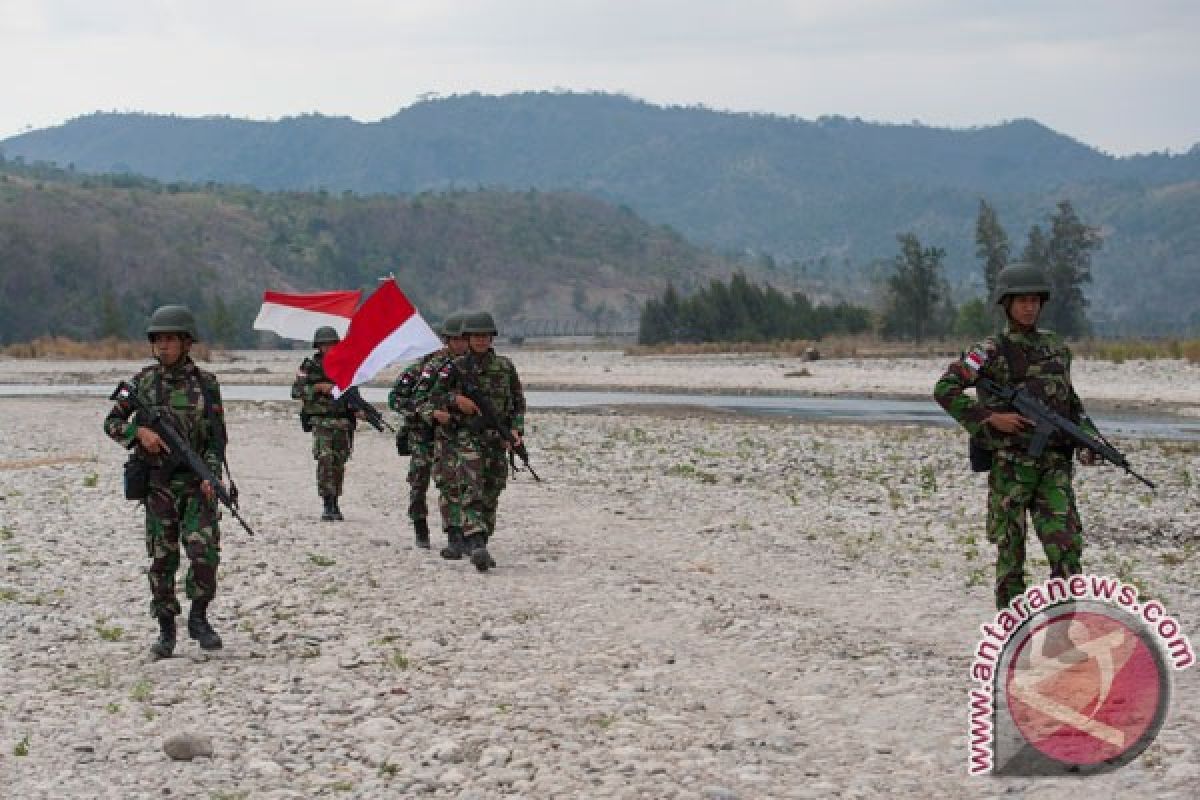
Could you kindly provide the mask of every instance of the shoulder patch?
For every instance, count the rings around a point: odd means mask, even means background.
[[[962,364],[968,368],[971,372],[979,372],[988,362],[990,358],[990,354],[981,343],[965,353],[962,358]]]

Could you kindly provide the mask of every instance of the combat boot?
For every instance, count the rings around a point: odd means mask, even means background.
[[[447,546],[441,549],[440,554],[442,558],[452,560],[459,560],[463,557],[465,549],[464,539],[461,528],[455,527],[451,527],[447,529]]]
[[[415,533],[415,546],[422,549],[430,549],[430,534],[426,518],[417,518],[413,522]]]
[[[487,561],[489,569],[497,567],[497,563],[488,550],[487,553]],[[483,534],[483,541],[485,550],[490,541],[490,534]]]
[[[492,559],[486,547],[486,539],[484,535],[480,533],[469,535],[465,540],[466,548],[470,554],[470,560],[477,570],[481,572],[485,572],[495,563]]]
[[[335,498],[332,496],[323,496],[324,509],[321,517],[322,521],[334,521],[337,519],[334,513],[334,502]]]
[[[166,613],[157,617],[160,630],[159,638],[150,648],[152,654],[157,658],[171,658],[176,644],[176,623],[174,614]]]
[[[195,639],[202,650],[214,650],[221,649],[223,644],[218,634],[213,630],[206,617],[207,601],[196,600],[192,603],[188,619],[188,631],[190,638]]]
[[[338,498],[336,495],[331,498],[332,519],[336,521],[343,521],[344,517],[340,509],[338,502]]]

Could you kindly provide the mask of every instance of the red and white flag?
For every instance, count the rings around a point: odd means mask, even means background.
[[[324,326],[332,327],[344,337],[363,293],[359,290],[335,291],[301,294],[290,294],[266,290],[264,294],[262,307],[253,324],[254,329],[273,332],[284,338],[311,341],[317,328]]]
[[[392,279],[381,284],[354,315],[345,338],[327,352],[323,364],[327,376],[336,384],[334,397],[353,386],[368,381],[381,369],[399,360],[411,360],[443,348],[443,342],[416,310]]]

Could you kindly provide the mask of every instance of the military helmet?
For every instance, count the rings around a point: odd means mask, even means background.
[[[194,315],[188,307],[181,305],[165,305],[156,309],[150,317],[146,330],[147,338],[159,333],[179,333],[186,334],[194,341],[199,339]]]
[[[995,291],[995,304],[1002,305],[1006,297],[1020,295],[1040,295],[1044,303],[1050,297],[1050,286],[1043,271],[1035,265],[1025,262],[1015,262],[1004,267],[997,275]]]
[[[462,335],[462,330],[463,320],[466,315],[461,312],[456,312],[447,316],[442,322],[438,332],[442,337],[453,337]]]
[[[484,311],[478,311],[465,314],[462,321],[461,330],[461,335],[480,334],[485,334],[496,335],[498,332],[493,318],[490,312]]]
[[[335,344],[341,341],[341,337],[333,326],[321,326],[315,331],[313,339],[313,348],[317,347],[322,344]]]

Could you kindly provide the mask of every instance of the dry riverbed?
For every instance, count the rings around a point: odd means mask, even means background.
[[[309,442],[288,403],[235,403],[230,406],[231,458],[255,538],[224,519],[221,588],[211,616],[227,647],[209,656],[184,639],[174,659],[152,663],[140,512],[119,496],[120,450],[100,434],[106,401],[0,397],[0,795],[23,798],[596,797],[692,798],[851,797],[1192,797],[1200,774],[1200,694],[1195,669],[1179,673],[1167,723],[1149,751],[1123,771],[1085,780],[973,779],[966,776],[967,665],[991,607],[991,549],[982,536],[984,482],[966,469],[965,441],[952,430],[905,426],[809,425],[712,414],[538,413],[530,420],[529,447],[544,484],[519,473],[503,496],[493,551],[501,567],[485,575],[413,547],[404,514],[404,467],[389,437],[364,428],[350,464],[344,524],[320,523]],[[1132,461],[1161,486],[1155,495],[1114,469],[1081,470],[1077,483],[1088,536],[1087,568],[1132,579],[1162,600],[1195,640],[1200,637],[1200,592],[1195,561],[1200,444],[1122,440]],[[780,390],[800,364],[665,360],[649,366],[618,355],[516,353],[527,384]],[[886,391],[929,390],[940,362],[865,369],[819,362],[807,365],[811,378],[830,368]],[[134,365],[48,367],[2,362],[4,382],[102,382],[132,374]],[[1166,403],[1194,403],[1195,375],[1185,388],[1125,365],[1095,383],[1116,403],[1137,379],[1145,396]],[[300,353],[215,365],[226,382],[287,381]],[[183,732],[212,737],[213,756],[174,762],[163,753],[164,740]],[[1034,545],[1034,571],[1046,568]]]

